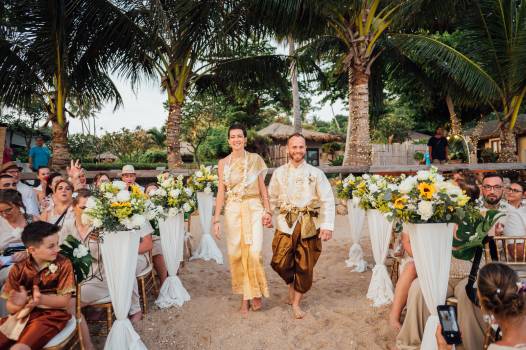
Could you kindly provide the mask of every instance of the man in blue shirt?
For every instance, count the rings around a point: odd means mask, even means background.
[[[36,145],[30,149],[29,156],[29,165],[33,171],[37,171],[41,167],[49,167],[51,160],[51,153],[49,149],[44,145],[44,141],[43,137],[39,136],[36,139]]]

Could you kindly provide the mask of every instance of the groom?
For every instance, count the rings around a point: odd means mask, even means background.
[[[272,244],[273,254],[271,266],[283,279],[289,286],[289,302],[292,306],[293,314],[296,319],[304,318],[305,314],[300,307],[301,298],[311,287],[313,279],[313,269],[321,253],[322,245],[321,241],[331,239],[334,228],[335,210],[334,196],[329,181],[321,170],[310,165],[305,162],[306,144],[304,136],[298,133],[290,136],[287,143],[289,162],[275,170],[269,184],[269,197],[272,210],[279,213],[276,220],[277,227]],[[272,227],[272,223],[269,221],[265,223],[267,227]]]

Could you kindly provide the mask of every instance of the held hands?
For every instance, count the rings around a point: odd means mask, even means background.
[[[24,287],[22,286],[21,285],[19,291],[13,290],[11,292],[9,297],[9,301],[21,309],[22,308],[28,303],[28,294]]]
[[[320,232],[319,236],[323,241],[327,241],[331,239],[332,237],[333,231],[324,229],[321,229]]]
[[[262,222],[263,226],[267,228],[271,228],[273,227],[272,220],[272,215],[268,212],[264,214],[262,218]]]

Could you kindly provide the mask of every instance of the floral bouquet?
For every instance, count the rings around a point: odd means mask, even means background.
[[[120,181],[116,181],[112,183],[105,183],[100,186],[99,190],[95,192],[93,196],[89,198],[86,204],[86,209],[83,215],[83,221],[90,224],[96,229],[102,229],[113,232],[131,230],[141,227],[145,222],[147,218],[147,212],[146,197],[139,187],[134,185],[128,191],[126,183]]]
[[[449,223],[454,222],[459,224],[466,214],[464,209],[470,198],[453,182],[447,181],[438,173],[436,168],[432,166],[431,170],[419,171],[416,176],[410,176],[401,181],[396,190],[392,194],[389,205],[393,216],[407,223]]]
[[[359,205],[363,210],[376,209],[383,213],[388,213],[390,210],[389,204],[392,198],[392,193],[397,190],[397,185],[393,182],[389,181],[389,179],[380,175],[374,175],[364,174],[362,177],[362,181],[357,184],[355,190],[353,190],[353,197],[359,198]]]
[[[158,182],[159,188],[152,192],[150,197],[149,210],[151,214],[148,219],[152,220],[159,218],[169,216],[175,216],[180,213],[186,214],[192,212],[196,207],[196,202],[194,198],[194,192],[191,186],[185,186],[183,179],[181,175],[175,179],[172,175],[164,180],[160,175],[158,178]]]
[[[217,193],[218,181],[217,168],[210,166],[206,166],[201,165],[198,171],[197,171],[190,177],[188,181],[188,185],[196,192]]]
[[[64,243],[60,245],[61,250],[60,253],[71,260],[74,270],[76,278],[76,282],[79,283],[86,279],[90,271],[93,259],[88,248],[72,235],[68,235],[64,241]]]
[[[362,177],[356,177],[352,174],[349,174],[345,179],[341,180],[336,183],[336,189],[337,197],[341,199],[346,200],[353,199],[353,191],[355,191],[360,183],[362,183]]]

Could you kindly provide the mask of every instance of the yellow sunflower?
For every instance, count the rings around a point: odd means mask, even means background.
[[[418,184],[418,189],[421,197],[427,199],[427,200],[431,200],[435,191],[435,187],[433,184],[423,183],[425,182]]]
[[[395,209],[403,209],[405,207],[406,199],[402,197],[395,199],[394,205]]]

